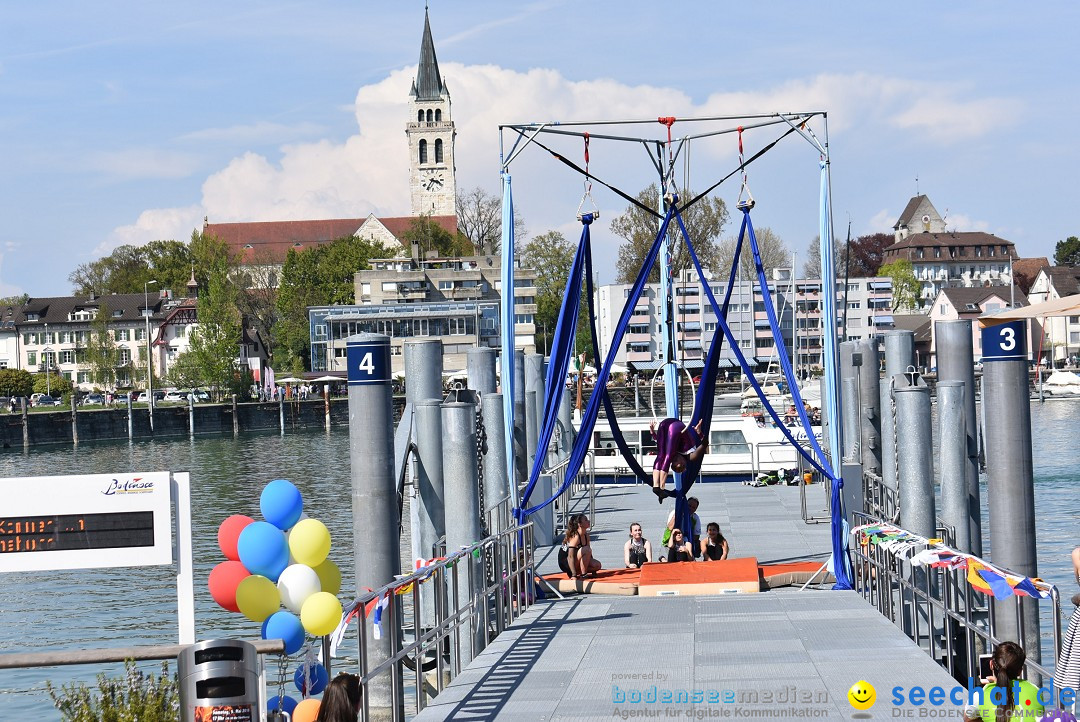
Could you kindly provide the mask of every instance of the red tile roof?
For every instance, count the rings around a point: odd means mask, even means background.
[[[224,242],[246,262],[283,263],[289,248],[301,249],[321,245],[343,237],[354,235],[367,220],[367,218],[317,220],[221,223],[204,223],[203,233],[217,237]],[[410,228],[416,217],[377,218],[398,240]],[[457,216],[432,216],[431,220],[450,233],[457,233]]]

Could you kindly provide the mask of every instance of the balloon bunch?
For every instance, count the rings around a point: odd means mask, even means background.
[[[226,558],[210,572],[208,584],[212,598],[226,610],[241,613],[251,620],[262,624],[262,639],[284,639],[286,655],[292,655],[303,648],[307,633],[317,637],[332,633],[341,621],[342,607],[336,596],[341,586],[341,573],[336,564],[327,558],[331,545],[330,533],[322,522],[304,515],[301,492],[290,481],[279,479],[266,484],[260,496],[260,509],[265,522],[242,515],[233,515],[224,520],[218,530],[219,547]],[[327,671],[315,662],[312,667],[297,669],[298,687],[303,695],[317,694],[316,684]],[[277,697],[270,701],[277,710]]]

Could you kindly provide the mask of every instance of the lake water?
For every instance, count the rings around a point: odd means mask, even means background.
[[[264,484],[275,478],[291,479],[304,493],[305,511],[328,525],[333,541],[330,557],[343,569],[343,599],[352,588],[350,476],[347,429],[326,432],[308,432],[152,442],[83,445],[78,448],[52,448],[0,455],[0,477],[166,470],[191,472],[197,638],[258,637],[258,626],[242,616],[223,611],[211,599],[205,583],[211,568],[223,559],[216,543],[216,528],[226,516],[239,512],[259,519],[258,496]],[[0,653],[49,648],[75,649],[141,644],[176,643],[175,578],[170,567],[0,575]],[[1076,590],[1068,555],[1078,540],[1075,476],[1080,463],[1075,424],[1080,420],[1080,402],[1060,401],[1032,405],[1040,576],[1061,586],[1065,615],[1073,611],[1068,599]],[[99,672],[116,673],[120,666],[106,666],[0,671],[0,702],[6,717],[20,719],[59,719],[43,689],[46,678],[56,685],[74,680],[92,682]],[[290,681],[286,692],[296,695]]]

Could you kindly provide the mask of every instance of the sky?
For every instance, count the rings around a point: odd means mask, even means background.
[[[500,123],[697,117],[811,110],[827,110],[836,236],[889,232],[910,197],[925,192],[954,231],[988,231],[1015,243],[1021,256],[1052,256],[1056,241],[1080,233],[1077,183],[1080,91],[1074,45],[1080,6],[1066,2],[756,3],[696,2],[431,0],[430,16],[438,57],[453,102],[458,186],[500,193]],[[216,222],[408,215],[408,157],[405,133],[409,85],[416,71],[424,16],[423,0],[280,2],[274,0],[170,3],[49,1],[0,5],[0,295],[68,295],[70,271],[123,245],[189,237],[205,218]],[[748,168],[755,226],[774,230],[802,262],[818,231],[818,151],[793,135]],[[511,163],[515,201],[531,236],[554,229],[576,239],[575,215],[584,192],[581,179],[534,145]],[[632,195],[656,179],[650,159],[633,144],[593,140],[590,153],[593,172]],[[689,164],[677,163],[677,181],[699,190],[732,171],[737,165],[734,134],[689,143]],[[600,282],[612,281],[618,241],[606,227],[627,203],[598,185],[591,196],[602,217],[594,229]],[[658,139],[664,129],[653,124],[610,128],[611,132]],[[743,134],[748,156],[776,137],[759,128]],[[581,162],[581,140],[552,138],[560,151]],[[716,191],[732,209],[740,190],[736,178]],[[680,120],[673,129],[676,139],[709,127]]]

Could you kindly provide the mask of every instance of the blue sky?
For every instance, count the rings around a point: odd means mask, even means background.
[[[1078,86],[1074,43],[1080,8],[1070,3],[773,3],[505,2],[436,0],[430,10],[439,61],[453,98],[459,187],[498,190],[499,122],[680,116],[811,109],[828,110],[837,234],[842,238],[849,217],[855,234],[889,230],[918,183],[955,230],[984,230],[1016,242],[1022,255],[1052,255],[1055,241],[1080,232],[1076,183]],[[213,222],[408,214],[409,200],[404,128],[408,88],[418,59],[423,2],[247,2],[173,4],[59,1],[3,4],[0,13],[0,294],[66,295],[70,270],[122,244],[187,237],[206,215]],[[817,155],[792,141],[751,169],[756,224],[774,229],[802,259],[817,230]],[[582,184],[542,153],[530,153],[514,164],[515,200],[532,234],[555,228],[571,235]],[[652,180],[646,158],[596,143],[593,165],[632,194]],[[702,188],[734,163],[733,141],[721,141],[692,151],[691,185]],[[601,269],[612,269],[616,244],[604,225],[597,230]],[[596,192],[605,222],[626,207],[617,196]],[[729,182],[719,193],[731,205],[739,189]],[[767,141],[747,134],[750,151]]]

